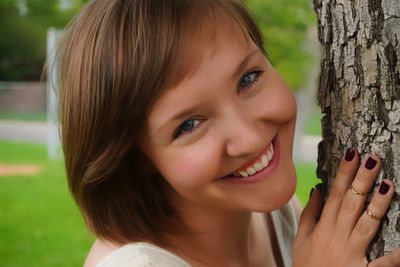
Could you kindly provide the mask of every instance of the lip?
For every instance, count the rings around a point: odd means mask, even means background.
[[[271,175],[275,170],[277,167],[279,163],[280,157],[280,146],[278,137],[277,135],[273,138],[272,143],[274,147],[274,154],[268,166],[259,172],[256,173],[247,177],[226,176],[219,179],[220,181],[238,184],[250,184],[257,183]],[[263,153],[268,146],[267,146],[260,155]]]

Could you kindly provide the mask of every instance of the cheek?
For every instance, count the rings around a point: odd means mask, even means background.
[[[268,102],[271,116],[275,116],[271,119],[280,123],[294,122],[296,120],[296,116],[297,108],[295,99],[293,94],[288,87],[280,86],[282,87],[277,87],[270,91],[268,95]]]
[[[155,163],[160,172],[174,189],[184,195],[190,192],[194,192],[201,189],[215,179],[218,171],[219,161],[218,152],[215,146],[210,146],[205,142],[199,142],[199,144],[191,146],[187,148],[181,148],[163,155],[162,158],[158,159]]]
[[[294,121],[296,120],[297,107],[295,98],[290,88],[286,83],[276,72],[272,72],[272,74],[268,76],[264,82],[265,90],[262,91],[262,95],[258,98],[259,103],[252,105],[258,108],[258,111],[262,113],[265,119],[281,124]]]

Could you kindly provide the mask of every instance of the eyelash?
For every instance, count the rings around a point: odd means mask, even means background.
[[[200,123],[200,119],[191,119],[184,121],[177,129],[174,134],[174,139],[177,138],[182,135],[191,133],[193,131],[197,128]],[[189,130],[185,131],[183,131],[183,129],[184,125],[189,122],[197,122],[199,123]]]
[[[242,76],[238,84],[238,88],[240,88],[240,90],[247,89],[247,88],[252,86],[255,82],[256,83],[259,77],[262,73],[263,71],[258,70],[254,70],[254,71],[247,72],[246,74]],[[250,76],[250,75],[254,75],[254,77],[252,81],[250,81],[250,84],[245,86],[241,87],[241,84],[240,84],[244,78]]]
[[[197,128],[200,123],[201,119],[196,119],[192,118],[183,122],[176,130],[174,134],[174,140],[182,135],[188,134],[192,132]],[[257,70],[255,71],[251,71],[242,76],[238,84],[239,91],[244,90],[250,87],[256,83],[259,77],[262,73],[264,71]],[[197,122],[197,125],[193,126],[194,127],[186,131],[183,131],[183,126],[189,122]],[[241,82],[242,82],[244,78],[250,76],[250,75],[254,75],[253,79],[252,79],[248,85],[242,86],[241,87]]]

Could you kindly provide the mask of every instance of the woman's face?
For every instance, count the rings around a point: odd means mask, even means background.
[[[295,99],[288,86],[268,62],[260,50],[251,40],[241,41],[231,35],[223,33],[219,35],[215,42],[203,48],[200,63],[193,72],[186,76],[177,84],[165,91],[156,102],[150,112],[142,132],[140,147],[174,190],[174,204],[180,206],[222,210],[259,211],[272,211],[284,205],[294,193],[296,181],[292,157],[292,150],[296,111]]]

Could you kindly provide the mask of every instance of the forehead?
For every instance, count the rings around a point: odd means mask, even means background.
[[[199,15],[192,14],[193,17],[182,23],[179,37],[175,45],[176,46],[172,54],[171,59],[170,69],[168,70],[169,76],[166,83],[165,89],[167,90],[173,87],[186,77],[194,74],[205,57],[209,56],[213,56],[220,47],[222,42],[228,40],[232,46],[247,47],[253,43],[245,26],[241,24],[233,14],[227,12],[223,14],[222,10],[220,15],[214,14],[219,10]]]

